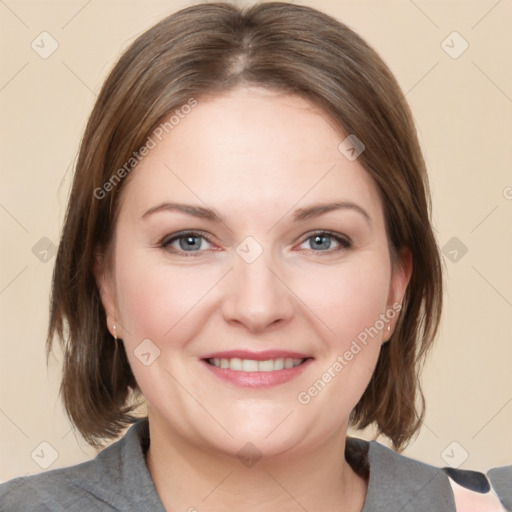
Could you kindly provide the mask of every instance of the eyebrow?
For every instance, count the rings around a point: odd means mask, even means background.
[[[295,221],[305,221],[331,211],[342,209],[348,209],[353,210],[361,214],[370,225],[372,221],[370,216],[364,208],[355,203],[347,201],[334,201],[336,202],[331,202],[313,205],[306,208],[300,208],[295,211],[293,216]]]
[[[217,223],[222,223],[222,218],[214,209],[187,204],[166,202],[149,209],[142,216],[143,219],[155,213],[166,211],[178,211],[188,215],[208,220]]]
[[[371,226],[372,219],[365,209],[355,203],[347,201],[335,201],[333,202],[315,204],[308,207],[296,209],[292,216],[295,222],[305,221],[319,216],[332,211],[343,209],[349,209],[360,213]],[[143,219],[155,213],[165,211],[177,211],[188,215],[218,223],[223,223],[221,215],[215,209],[199,206],[187,204],[170,202],[165,202],[149,209],[142,216]]]

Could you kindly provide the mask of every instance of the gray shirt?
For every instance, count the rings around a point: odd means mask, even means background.
[[[39,474],[16,478],[0,485],[0,512],[26,511],[37,512],[83,512],[144,511],[165,512],[146,465],[144,455],[149,445],[149,427],[147,419],[141,419],[131,426],[122,438],[103,450],[92,460],[74,466],[47,471]],[[362,512],[455,512],[455,504],[448,475],[444,470],[403,456],[374,441],[369,442],[349,437],[347,439],[345,456],[357,473],[369,475],[368,491]],[[510,480],[510,471],[498,475],[505,494]],[[467,475],[475,472],[455,471],[463,485]],[[474,473],[487,480],[482,473]],[[196,503],[199,512],[201,507]]]

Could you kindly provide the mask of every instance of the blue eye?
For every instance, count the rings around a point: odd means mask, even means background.
[[[181,232],[170,236],[164,239],[161,243],[161,247],[171,253],[189,256],[199,256],[201,252],[210,248],[203,245],[212,243],[209,240],[204,234],[197,232]],[[330,232],[322,231],[313,234],[306,238],[300,245],[309,244],[309,247],[301,247],[304,249],[312,251],[319,254],[328,254],[353,247],[351,242],[346,238]]]
[[[183,232],[185,233],[178,234],[166,239],[162,242],[162,246],[172,252],[184,252],[186,253],[197,252],[204,248],[202,242],[205,241],[210,244],[208,239],[202,234],[194,232]],[[177,241],[178,247],[174,245]]]
[[[309,236],[303,243],[309,243],[310,247],[309,248],[315,252],[332,252],[337,251],[343,249],[347,249],[351,247],[351,243],[346,239],[340,236],[335,235],[329,232],[319,232]],[[339,246],[333,249],[332,246],[333,241]]]

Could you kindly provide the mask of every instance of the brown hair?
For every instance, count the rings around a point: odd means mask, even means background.
[[[437,333],[442,307],[442,271],[439,253],[430,222],[430,199],[426,171],[410,110],[394,77],[379,56],[351,29],[329,16],[309,7],[271,1],[242,9],[228,3],[207,3],[186,8],[162,20],[142,35],[124,52],[104,83],[89,120],[82,141],[54,272],[47,350],[49,356],[56,334],[65,352],[61,392],[69,418],[89,443],[100,447],[102,440],[118,436],[124,427],[136,420],[134,396],[141,397],[122,343],[115,343],[107,328],[94,270],[98,255],[108,256],[112,243],[120,195],[128,177],[107,188],[101,188],[125,165],[160,123],[162,117],[195,98],[248,84],[300,95],[322,109],[348,134],[355,134],[367,147],[358,159],[376,182],[382,201],[391,252],[396,256],[401,247],[409,247],[412,257],[412,273],[400,317],[390,341],[384,345],[370,383],[351,415],[351,425],[360,429],[372,424],[400,450],[420,427],[425,407],[418,376],[421,364]]]

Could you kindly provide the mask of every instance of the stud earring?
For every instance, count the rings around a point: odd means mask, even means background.
[[[115,324],[113,324],[113,335],[116,342],[117,342],[117,328]]]

